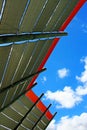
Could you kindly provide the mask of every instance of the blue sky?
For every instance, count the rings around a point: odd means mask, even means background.
[[[80,10],[69,25],[68,26],[65,31],[68,32],[68,36],[64,37],[62,37],[45,65],[48,71],[41,73],[37,80],[38,84],[36,88],[33,89],[37,95],[40,95],[43,91],[45,95],[43,99],[43,101],[46,105],[47,106],[51,103],[53,104],[50,110],[53,114],[56,110],[58,113],[54,119],[49,126],[47,130],[87,130],[87,15],[87,3],[85,3],[85,4]]]

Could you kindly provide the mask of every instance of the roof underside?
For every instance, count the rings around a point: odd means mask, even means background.
[[[21,3],[21,0],[7,0],[4,5],[1,19],[0,30],[0,34],[9,34],[27,32],[32,32],[53,31],[57,31],[59,30],[61,26],[65,21],[72,11],[76,5],[79,1],[80,0],[65,0],[67,1],[61,0],[53,0],[55,1],[47,0],[37,0],[39,1],[31,0],[23,0]],[[2,2],[0,3],[1,4],[2,4]],[[1,8],[1,5],[0,6]]]
[[[3,42],[0,46],[0,101],[0,122],[1,128],[2,130],[11,129],[16,129],[21,130],[30,129],[41,130],[46,129],[49,123],[53,118],[55,114],[53,116],[48,109],[40,100],[33,92],[34,91],[30,90],[33,86],[34,85],[34,81],[36,78],[39,72],[37,71],[42,71],[44,65],[47,59],[58,41],[58,38],[54,39],[54,40],[48,37],[49,38],[45,40],[38,38],[35,40],[26,40],[22,39],[22,41],[20,41],[8,43]],[[31,33],[44,32],[48,32],[63,31],[67,25],[79,9],[83,4],[86,1],[84,0],[35,0],[0,0],[0,37],[6,35],[14,34],[18,36],[21,34],[26,33]],[[70,16],[70,20],[69,19]]]

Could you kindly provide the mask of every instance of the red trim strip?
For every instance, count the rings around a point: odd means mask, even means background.
[[[45,57],[40,65],[38,69],[38,71],[41,70],[49,57],[57,43],[59,39],[57,38],[55,39],[54,40],[52,44]],[[34,75],[34,77],[30,83],[28,87],[29,89],[31,87],[38,76],[37,74],[35,77]]]
[[[63,24],[60,28],[60,31],[63,31],[67,26],[76,14],[82,6],[86,1],[87,0],[79,0],[79,1],[74,9],[71,13],[70,15]],[[55,47],[59,40],[59,38],[57,38],[53,40],[52,44],[47,53],[43,60],[38,69],[38,71],[42,69],[49,57]],[[32,96],[35,94],[32,95],[32,93],[34,92],[30,91],[26,94],[27,97],[31,97],[31,98],[34,103],[37,97]],[[37,105],[41,111],[44,111],[46,108],[41,101],[40,101],[38,105]],[[39,75],[35,76],[34,77],[28,87],[31,87],[38,76]],[[47,112],[46,116],[50,119],[52,119],[52,116],[50,112]]]
[[[63,31],[68,25],[76,14],[80,9],[82,6],[86,1],[87,0],[79,0],[79,1],[72,12],[71,13],[70,15],[63,24],[60,29],[60,31]]]
[[[38,97],[39,96],[36,96],[34,92],[31,90],[29,91],[28,91],[26,95],[31,101],[35,103],[37,101]],[[40,100],[36,105],[40,111],[44,113],[45,109],[46,111],[46,107]],[[49,119],[47,120],[51,120],[53,116],[50,112],[49,110],[48,110],[45,115],[47,115],[45,116]]]
[[[86,1],[87,0],[79,0],[79,1],[74,9],[71,13],[70,15],[63,24],[60,28],[60,31],[63,31],[71,21],[76,14],[82,6]],[[47,53],[39,67],[37,71],[41,70],[45,64],[49,57],[55,47],[59,40],[59,38],[58,38],[54,39],[54,41],[52,43],[52,44]],[[38,76],[37,74],[36,77],[35,75],[28,87],[31,87]]]

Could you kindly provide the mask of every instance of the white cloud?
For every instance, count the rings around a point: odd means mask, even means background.
[[[83,32],[86,33],[87,33],[87,24],[84,24],[84,22],[81,26]]]
[[[87,95],[87,84],[86,82],[84,86],[78,86],[76,89],[76,91],[77,95],[78,95],[82,96]]]
[[[47,81],[47,79],[44,75],[43,80],[43,81]]]
[[[42,83],[45,83],[47,80],[46,76],[43,76],[41,79]]]
[[[63,78],[67,76],[68,76],[69,72],[69,70],[65,68],[61,68],[63,69],[59,69],[58,72],[57,70],[59,78]]]
[[[58,90],[54,92],[49,91],[48,90],[45,94],[46,99],[48,99],[52,101],[56,102],[57,105],[55,106],[58,108],[71,108],[75,106],[77,104],[82,101],[82,100],[81,96],[77,95],[75,91],[72,89],[70,88],[72,87],[67,86],[66,85],[62,91],[60,91]]]
[[[81,74],[81,76],[76,76],[76,79],[82,83],[82,85],[78,86],[76,89],[76,91],[78,95],[82,95],[82,96],[87,94],[87,57],[86,57],[82,59],[81,58],[81,62],[84,62],[85,63],[84,68],[84,70]]]
[[[45,93],[45,98],[48,100],[54,101],[56,103],[56,107],[59,108],[70,108],[74,107],[74,106],[79,104],[83,99],[83,96],[87,95],[87,57],[83,58],[85,59],[80,59],[82,60],[80,61],[85,63],[84,68],[84,70],[81,74],[81,76],[76,76],[76,79],[80,81],[82,85],[78,85],[74,91],[71,86],[65,86],[63,90],[58,90],[54,92],[53,92],[49,90]]]
[[[79,116],[76,115],[70,118],[69,116],[60,117],[62,118],[60,120],[57,124],[55,120],[52,121],[48,127],[47,130],[87,130],[87,113],[83,113]]]
[[[80,61],[85,63],[84,68],[85,70],[82,72],[80,77],[78,76],[76,76],[76,79],[83,83],[86,83],[87,81],[87,57],[83,58],[85,59],[80,59],[82,60]]]
[[[57,125],[55,120],[53,119],[50,124],[47,128],[46,130],[57,130],[56,127],[57,129]]]
[[[78,24],[78,26],[82,29],[80,30],[84,33],[87,33],[87,23],[83,23],[85,22],[77,17],[74,18],[74,19]]]

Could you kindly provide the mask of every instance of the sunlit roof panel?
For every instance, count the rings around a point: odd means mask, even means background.
[[[16,1],[12,0],[7,0],[5,4],[5,6],[2,19],[1,18],[0,29],[0,34],[7,33],[17,33],[19,29],[19,24],[24,11],[28,0],[22,0],[22,3],[21,0],[14,0]]]
[[[11,49],[11,45],[7,46],[0,46],[0,90],[1,88],[1,82],[2,82],[5,71],[7,61],[8,61],[9,54]]]
[[[54,11],[59,1],[60,0],[55,0],[53,1],[47,1],[47,2],[42,12],[40,12],[40,16],[36,22],[34,29],[34,31],[41,31],[45,29],[43,28],[45,28],[47,23]],[[52,24],[52,26],[53,26],[53,25]]]
[[[19,42],[10,44],[6,44],[0,45],[0,56],[1,54],[0,61],[0,72],[1,70],[0,77],[0,97],[2,97],[0,100],[0,115],[1,123],[0,121],[1,129],[21,129],[19,130],[26,129],[33,129],[38,130],[38,129],[42,130],[46,128],[55,115],[56,114],[52,115],[48,109],[50,108],[48,107],[47,107],[43,104],[38,96],[36,96],[32,90],[27,90],[30,91],[26,93],[26,88],[28,88],[33,85],[34,82],[33,77],[35,80],[36,73],[37,71],[42,69],[43,65],[49,56],[56,43],[58,39],[53,40],[49,40],[43,41],[45,39],[39,39],[38,35],[37,37],[38,37],[37,41],[36,41],[29,39],[29,41],[25,41],[25,39],[22,39],[23,42]],[[0,26],[0,32],[3,43],[7,41],[6,40],[7,36],[4,40],[4,38],[2,34],[9,33],[15,33],[17,37],[19,37],[19,33],[25,32],[37,33],[37,31],[43,32],[44,31],[50,31],[61,30],[61,26],[65,23],[64,27],[69,23],[66,23],[66,19],[71,19],[74,15],[71,14],[71,12],[75,11],[74,14],[77,12],[83,2],[78,0],[72,1],[74,0],[65,0],[67,1],[61,0],[56,0],[52,1],[46,0],[39,0],[37,1],[23,0],[23,2],[20,0],[13,1],[9,0],[4,2],[4,6],[2,9],[2,13],[0,17],[1,21]],[[2,1],[0,2],[0,6],[1,8]],[[76,5],[79,6],[75,9]],[[79,3],[78,5],[76,4]]]
[[[2,6],[3,0],[0,0],[0,12],[1,14]]]
[[[54,28],[51,30],[55,30],[60,29],[61,26],[64,22],[69,16],[72,11],[75,7],[76,5],[79,1],[80,0],[74,0],[74,3],[72,0],[71,2],[69,1],[66,7],[66,10],[65,8],[63,12],[62,12],[60,17],[62,18],[58,19],[56,23]]]
[[[46,1],[47,0],[37,0],[39,1],[32,0],[32,2],[31,0],[28,8],[26,12],[26,14],[20,27],[19,33],[20,32],[32,32],[34,27],[34,25],[37,20],[37,18],[38,18],[41,11]]]
[[[24,49],[25,44],[19,44],[21,45],[15,44],[13,44],[12,47],[8,62],[8,63],[5,74],[3,78],[2,87],[0,88],[5,88],[6,87],[13,83],[12,80],[13,77],[17,68],[19,62]],[[6,50],[7,52],[7,49]]]
[[[64,2],[64,0],[60,0],[55,9],[48,22],[47,21],[46,28],[45,27],[44,31],[49,31],[53,29],[56,23],[57,21],[58,23],[58,19],[61,19],[61,15],[62,15],[64,9],[66,9],[68,4],[69,0],[65,0]],[[57,30],[59,29],[57,28],[56,28]],[[70,0],[70,2],[71,2],[71,1]]]
[[[21,96],[21,98],[13,103],[2,111],[0,114],[1,122],[0,121],[1,125],[5,128],[6,126],[9,130],[9,128],[12,129],[20,129],[21,127],[29,129],[35,128],[37,124],[38,121],[39,123],[39,118],[41,118],[41,116],[43,113],[38,107],[37,109],[36,103],[32,102],[31,98],[28,97],[28,98],[25,96]],[[37,100],[38,101],[41,99],[36,99],[36,101],[38,104]],[[51,121],[47,119],[47,122]],[[33,112],[33,117],[32,115]]]

